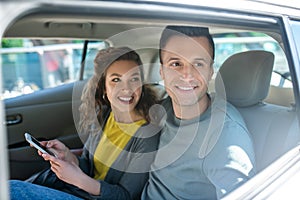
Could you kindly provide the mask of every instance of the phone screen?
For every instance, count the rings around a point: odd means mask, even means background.
[[[31,144],[37,149],[41,151],[43,153],[47,153],[51,155],[55,156],[54,153],[53,153],[50,151],[45,147],[40,144],[39,141],[29,134],[27,133],[25,133],[25,137],[27,141]]]

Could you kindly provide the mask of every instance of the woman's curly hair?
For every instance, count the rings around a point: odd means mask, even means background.
[[[81,98],[81,104],[79,108],[80,113],[80,117],[79,128],[81,133],[85,133],[98,132],[100,127],[104,126],[103,111],[104,107],[110,107],[110,103],[107,98],[105,94],[105,83],[107,71],[108,67],[114,62],[123,60],[136,62],[140,69],[142,82],[144,81],[144,77],[142,65],[142,62],[138,54],[133,50],[127,47],[121,47],[117,48],[113,47],[109,47],[109,48],[101,50],[98,52],[94,60],[94,73],[85,86]],[[148,85],[143,84],[141,96],[135,108],[138,113],[142,116],[149,122],[150,120],[148,113],[151,106],[157,103],[157,97],[155,91]],[[96,129],[97,124],[100,125]]]

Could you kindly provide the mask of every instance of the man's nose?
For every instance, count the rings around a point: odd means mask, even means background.
[[[181,77],[183,80],[188,81],[194,79],[194,73],[196,73],[194,69],[193,65],[189,64],[185,64],[187,65],[184,65],[183,69],[182,67]]]

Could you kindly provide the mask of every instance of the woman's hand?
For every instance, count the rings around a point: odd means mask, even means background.
[[[51,167],[51,169],[56,175],[59,179],[67,183],[77,186],[77,187],[82,189],[89,193],[93,194],[94,195],[99,195],[100,193],[100,183],[94,179],[85,174],[79,167],[78,165],[73,162],[68,162],[55,157],[48,154],[42,154],[42,157],[46,160],[50,161]]]
[[[77,164],[78,166],[78,160],[76,156],[71,152],[69,148],[64,145],[63,143],[58,140],[55,139],[55,140],[44,141],[40,142],[41,144],[52,151],[56,156],[56,157],[60,159],[68,162]],[[42,152],[38,151],[39,155],[42,156]]]
[[[75,183],[78,178],[79,174],[83,173],[82,171],[75,163],[66,161],[47,154],[42,154],[42,156],[46,161],[50,161],[51,166],[51,170],[56,174],[58,178],[68,183],[73,184]]]

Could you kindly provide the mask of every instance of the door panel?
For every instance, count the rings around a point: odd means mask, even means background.
[[[5,100],[7,124],[7,131],[8,145],[10,164],[10,178],[17,179],[24,179],[28,177],[32,174],[48,166],[48,163],[39,157],[36,150],[30,147],[28,143],[25,140],[24,135],[25,131],[30,133],[39,140],[46,140],[56,138],[60,140],[70,148],[78,148],[82,147],[82,143],[77,133],[73,119],[72,106],[72,101],[73,83],[45,90],[27,95],[20,96],[15,98]],[[12,123],[14,121],[18,123]]]

